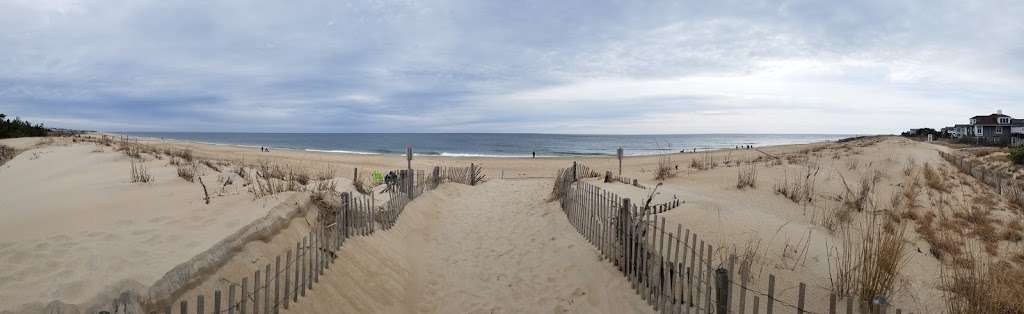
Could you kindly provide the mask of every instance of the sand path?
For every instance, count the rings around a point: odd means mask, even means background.
[[[315,289],[311,300],[301,302],[289,313],[325,313],[338,311],[428,313],[651,313],[651,308],[634,293],[627,282],[609,262],[600,259],[597,251],[575,232],[556,203],[546,203],[541,196],[550,192],[550,180],[494,181],[474,187],[451,184],[429,193],[411,203],[394,229],[366,238],[355,239],[342,250],[340,259],[324,278],[326,283]],[[378,274],[381,269],[391,270]]]
[[[487,183],[452,197],[451,202],[439,207],[436,227],[420,248],[425,263],[417,265],[420,274],[418,310],[425,313],[477,312],[482,313],[509,312],[606,312],[617,313],[646,311],[649,307],[628,289],[627,283],[608,262],[599,260],[596,250],[575,233],[555,203],[547,203],[537,197],[549,189],[549,184],[531,181],[500,181]],[[465,300],[462,304],[450,300]]]

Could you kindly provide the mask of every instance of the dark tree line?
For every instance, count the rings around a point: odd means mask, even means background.
[[[47,135],[47,129],[41,124],[33,124],[27,121],[21,120],[20,118],[8,119],[5,114],[0,113],[0,138],[34,137],[45,136]]]

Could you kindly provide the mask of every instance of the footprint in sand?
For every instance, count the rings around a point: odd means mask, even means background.
[[[241,221],[236,219],[225,223],[224,224],[223,226],[226,228],[237,228],[241,223]]]
[[[157,223],[161,223],[169,221],[172,218],[169,216],[160,216],[158,217],[152,218],[148,220],[147,221],[147,222],[157,224]]]
[[[157,231],[156,229],[140,229],[131,232],[131,235],[135,236],[151,234]]]

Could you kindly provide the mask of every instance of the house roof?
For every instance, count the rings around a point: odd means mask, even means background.
[[[998,118],[1009,117],[1008,115],[1000,114],[991,114],[989,115],[982,115],[971,117],[976,121],[975,125],[998,125]]]
[[[954,126],[955,128],[968,127],[972,127],[972,125],[968,124],[955,124]]]

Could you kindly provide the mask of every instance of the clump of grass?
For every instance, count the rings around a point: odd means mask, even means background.
[[[803,165],[798,172],[791,173],[787,170],[779,181],[775,184],[774,189],[776,193],[782,195],[796,203],[801,204],[814,202],[815,190],[817,177],[820,171],[819,163],[808,160]]]
[[[935,190],[948,193],[949,189],[945,183],[944,178],[941,173],[932,167],[931,167],[929,163],[925,163],[922,172],[926,185],[931,188]]]
[[[940,260],[948,258],[950,259],[955,258],[962,253],[961,247],[961,243],[947,232],[942,232],[945,230],[950,230],[948,220],[944,217],[938,218],[942,220],[938,224],[941,229],[936,229],[935,224],[937,217],[933,212],[926,213],[918,220],[918,224],[916,230],[922,239],[930,244],[929,252],[932,256]]]
[[[881,172],[875,171],[872,175],[862,176],[858,189],[852,189],[843,175],[840,173],[841,182],[843,183],[845,191],[838,198],[846,208],[860,213],[873,204],[871,204],[872,200],[870,197],[877,183],[881,181]]]
[[[958,263],[943,266],[940,276],[940,287],[943,292],[947,313],[957,314],[976,313],[1024,313],[1024,289],[1020,289],[1020,283],[1024,281],[1024,269],[1014,266],[1007,262],[994,262],[983,255],[974,253],[976,250],[970,250]]]
[[[658,161],[658,166],[655,177],[656,180],[664,180],[675,176],[675,173],[673,172],[671,154],[667,154],[660,157]]]
[[[694,169],[701,170],[708,170],[716,168],[718,164],[715,160],[714,156],[709,152],[705,152],[701,157],[692,159],[690,167]]]
[[[914,170],[916,167],[916,160],[912,157],[908,157],[908,161],[906,165],[904,166],[903,171],[904,175],[909,177],[913,174]]]
[[[751,163],[739,166],[736,189],[743,189],[747,187],[754,188],[756,187],[757,172],[758,172],[756,163]]]
[[[17,155],[17,151],[14,149],[8,146],[2,145],[0,145],[0,165],[2,165],[7,162],[7,161],[12,159]]]
[[[104,146],[112,147],[113,145],[113,140],[110,136],[104,135],[99,138],[98,143]]]
[[[205,160],[205,159],[201,162],[205,165],[216,172],[221,172],[221,170],[219,166],[216,162],[209,160]]]
[[[171,152],[169,155],[180,158],[185,161],[190,163],[194,161],[194,158],[193,153],[191,149],[183,149],[185,150],[180,150]]]
[[[848,226],[840,228],[840,243],[830,254],[830,277],[833,286],[833,290],[848,295],[858,295],[863,302],[868,302],[877,297],[884,297],[888,299],[892,294],[898,276],[907,262],[905,224],[900,224],[889,229],[879,220],[879,216],[873,216],[867,219],[859,233]]]
[[[853,217],[853,212],[843,207],[824,207],[820,222],[820,225],[833,233],[839,230],[844,226],[850,223]]]
[[[258,176],[265,178],[273,178],[281,180],[287,180],[289,177],[289,171],[283,167],[276,164],[272,164],[269,160],[263,159],[259,161],[257,166]]]
[[[323,168],[318,172],[316,174],[316,178],[321,181],[330,180],[334,178],[336,174],[336,170],[332,167],[328,166]]]
[[[130,183],[148,183],[152,181],[152,176],[148,172],[148,170],[142,160],[137,158],[130,158]]]
[[[328,179],[326,180],[318,180],[314,185],[313,191],[322,192],[332,192],[336,191],[336,182],[332,179]]]
[[[177,166],[177,175],[186,181],[191,183],[195,182],[196,172],[196,167],[194,163],[188,162],[190,163],[182,163]]]
[[[361,173],[352,179],[352,184],[356,191],[364,195],[370,195],[373,191],[369,184],[368,184]]]

